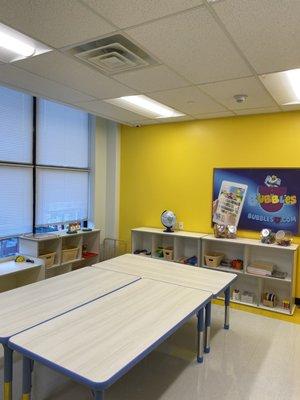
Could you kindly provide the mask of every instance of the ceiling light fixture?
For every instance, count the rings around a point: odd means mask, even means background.
[[[50,51],[51,49],[37,41],[9,27],[5,25],[0,23],[0,60],[5,63],[9,63],[44,53]]]
[[[109,103],[125,109],[150,118],[172,118],[186,115],[174,109],[156,101],[144,95],[134,95],[132,96],[126,96],[118,98],[106,100],[105,101]]]
[[[300,105],[300,68],[297,69],[295,69],[279,72],[262,75],[259,77],[262,82],[266,88],[274,98],[279,105],[286,106]]]

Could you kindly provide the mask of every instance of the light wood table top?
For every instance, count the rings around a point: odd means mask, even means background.
[[[159,282],[152,280],[142,279],[117,291],[17,335],[12,337],[9,342],[9,346],[32,359],[37,360],[66,375],[97,390],[102,390],[112,384],[171,334],[200,308],[211,299],[211,295],[207,292]]]
[[[11,336],[17,333],[70,310],[81,305],[98,298],[133,282],[140,278],[126,274],[102,270],[90,267],[87,267],[82,269],[29,285],[5,292],[0,294],[0,342],[4,342]]]
[[[213,271],[199,267],[188,266],[183,264],[151,258],[143,256],[130,254],[126,254],[97,264],[94,267],[102,269],[125,273],[159,281],[207,291],[211,292],[215,296],[221,292],[236,279],[237,275],[232,273],[217,271]]]

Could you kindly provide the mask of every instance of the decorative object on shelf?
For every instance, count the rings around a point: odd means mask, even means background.
[[[231,260],[227,259],[228,258],[223,258],[220,264],[220,265],[224,267],[231,268]]]
[[[241,301],[245,303],[253,304],[254,302],[254,297],[253,293],[252,293],[248,291],[243,291],[243,293],[241,295]]]
[[[243,266],[243,260],[239,259],[233,259],[231,262],[231,267],[234,269],[238,270],[242,270]]]
[[[225,225],[215,224],[214,225],[214,234],[216,238],[226,238],[226,227]]]
[[[275,241],[275,233],[271,231],[273,230],[267,229],[265,228],[264,230],[263,228],[260,234],[261,242],[265,244],[273,244]]]
[[[216,238],[223,238],[232,239],[236,239],[237,235],[237,229],[235,226],[231,225],[226,225],[214,224],[214,234]]]
[[[276,233],[275,237],[276,239],[276,243],[281,246],[289,246],[292,244],[293,238],[292,233],[288,231],[280,230]]]
[[[162,258],[163,258],[163,247],[158,247],[155,252],[155,257]]]
[[[138,249],[134,251],[134,254],[139,255],[151,256],[151,251],[149,251],[146,249],[141,249],[143,250]]]
[[[193,255],[195,256],[189,257],[182,257],[177,260],[176,261],[176,262],[188,265],[195,266],[198,264],[198,260],[197,256]]]
[[[215,252],[208,255],[205,255],[205,262],[207,266],[212,267],[217,267],[219,266],[221,262],[224,257],[224,255],[223,253],[219,253]]]
[[[277,298],[275,293],[271,291],[269,293],[269,291],[264,293],[262,299],[263,305],[264,305],[268,307],[274,308],[276,305],[276,300]]]
[[[173,259],[173,248],[164,248],[163,251],[163,256],[165,260],[172,261]]]
[[[290,300],[286,299],[282,301],[282,308],[287,309],[289,310],[290,308]]]
[[[232,299],[238,301],[242,300],[241,299],[241,295],[240,290],[236,288],[236,289],[233,290],[232,295]]]
[[[70,234],[74,234],[78,233],[78,230],[80,230],[80,223],[78,222],[74,222],[76,223],[69,223],[67,232],[65,233]]]
[[[280,271],[278,270],[274,270],[272,273],[272,277],[280,279],[285,279],[287,276],[288,275],[287,272]]]
[[[15,262],[18,263],[22,263],[26,261],[25,257],[21,255],[19,255],[15,257]]]
[[[272,276],[272,274],[275,268],[275,266],[273,263],[262,261],[253,261],[247,268],[247,272],[250,274],[258,275],[263,276]]]
[[[175,227],[176,221],[176,216],[174,212],[169,210],[166,210],[162,212],[161,217],[161,221],[162,225],[166,228],[164,231],[165,232],[171,233],[174,232],[173,228]]]
[[[237,235],[237,227],[233,225],[228,225],[226,231],[226,238],[231,239],[236,239]]]

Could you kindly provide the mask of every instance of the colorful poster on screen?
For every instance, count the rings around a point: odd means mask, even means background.
[[[239,169],[232,168],[224,169],[214,169],[213,198],[215,207],[213,219],[216,223],[218,218],[221,224],[222,217],[226,219],[226,212],[231,214],[232,212],[239,229],[258,231],[264,228],[269,228],[276,232],[281,229],[293,232],[294,234],[299,233],[299,211],[300,189],[300,169],[293,168]],[[231,191],[235,190],[234,202],[231,198],[232,194],[228,195],[228,189],[224,192],[224,188],[229,188]]]

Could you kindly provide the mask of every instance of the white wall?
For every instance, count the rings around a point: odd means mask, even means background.
[[[120,132],[118,124],[100,117],[96,117],[94,121],[95,126],[91,149],[91,159],[94,166],[93,187],[91,194],[93,213],[90,218],[94,221],[96,227],[102,230],[101,235],[102,241],[105,237],[118,238],[119,230],[119,183],[120,161]]]

